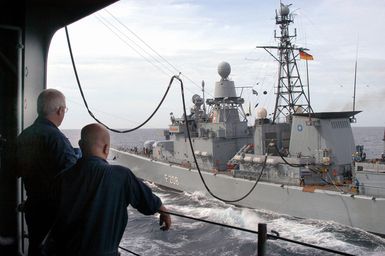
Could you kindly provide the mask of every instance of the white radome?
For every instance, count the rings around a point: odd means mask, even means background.
[[[266,109],[262,107],[263,108],[257,108],[256,113],[256,118],[259,119],[265,119],[267,116],[267,111]]]
[[[221,77],[222,79],[226,79],[229,75],[231,71],[231,67],[230,64],[224,61],[220,63],[219,62],[218,69],[218,73]]]

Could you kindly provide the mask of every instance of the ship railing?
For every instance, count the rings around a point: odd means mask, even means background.
[[[337,255],[355,255],[349,253],[336,250],[329,248],[324,247],[295,240],[283,237],[281,237],[277,231],[271,230],[270,235],[267,231],[267,224],[263,223],[258,223],[258,231],[248,229],[244,228],[216,222],[208,220],[202,219],[197,218],[173,212],[165,211],[161,211],[164,213],[179,217],[201,222],[207,223],[212,225],[216,225],[222,227],[233,229],[258,235],[257,242],[257,256],[266,256],[266,244],[268,240],[279,240],[300,245],[303,246],[319,250],[321,251],[333,253]],[[134,255],[140,255],[126,248],[119,246],[120,249],[126,252],[130,253]]]

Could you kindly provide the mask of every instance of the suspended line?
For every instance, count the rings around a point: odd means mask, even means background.
[[[176,72],[172,70],[168,67],[169,66],[164,65],[160,60],[156,58],[150,53],[136,42],[123,32],[117,26],[113,24],[105,18],[101,16],[100,17],[96,16],[99,20],[102,20],[107,23],[115,29],[131,42],[149,56],[155,61],[161,65],[162,65],[172,74]],[[105,23],[104,25],[108,28],[108,27]],[[178,72],[179,74],[179,71],[175,71]]]
[[[99,16],[95,16],[102,24],[114,34],[124,43],[128,46],[149,63],[159,70],[160,71],[167,76],[171,75],[164,70],[160,67],[160,66],[162,66],[166,69],[167,69],[172,75],[173,71],[153,56],[140,46],[134,41],[125,34],[118,28],[102,16],[98,17]],[[159,66],[152,61],[136,49],[120,35],[119,36],[119,31],[120,33],[134,44],[149,56],[156,62],[160,64],[161,65]],[[194,94],[192,90],[187,88],[190,92]],[[111,28],[112,27],[118,31],[118,33]]]
[[[132,30],[129,28],[123,23],[118,19],[110,12],[106,9],[103,10],[108,13],[114,20],[120,24],[125,28],[139,40],[145,45],[154,53],[169,65],[176,71],[174,72],[180,73],[180,72],[177,67],[176,67],[172,64],[166,59],[162,56],[154,49],[142,39]]]
[[[154,53],[160,58],[164,61],[171,67],[179,74],[180,74],[196,86],[201,89],[201,86],[197,84],[197,83],[190,78],[179,70],[178,68],[171,63],[165,58],[161,55],[152,47],[147,43],[137,34],[134,31],[129,28],[115,16],[110,12],[106,9],[103,10],[108,13],[113,19],[121,25],[128,31],[132,34],[146,46]],[[209,93],[206,93],[212,97],[214,96]]]
[[[77,83],[84,103],[90,116],[97,122],[102,125],[107,129],[113,132],[120,133],[126,133],[134,131],[140,128],[146,124],[155,114],[158,110],[162,104],[168,93],[172,83],[172,79],[170,82],[161,100],[156,108],[152,114],[141,124],[134,128],[126,130],[121,130],[113,129],[109,127],[98,119],[91,111],[85,98],[80,82],[77,71],[72,52],[68,30],[66,25],[65,29],[67,40],[68,45],[72,63]]]
[[[128,46],[149,63],[159,70],[164,74],[167,76],[171,75],[165,71],[160,67],[155,64],[145,56],[136,49],[131,45],[123,38],[116,32],[112,29],[100,18],[96,16],[95,16],[103,25],[113,33]]]

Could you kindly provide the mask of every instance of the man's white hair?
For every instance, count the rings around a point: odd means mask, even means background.
[[[37,112],[39,116],[41,116],[45,117],[50,114],[56,111],[61,107],[66,107],[64,94],[59,91],[55,89],[44,89],[46,90],[42,91],[38,97],[37,104]]]

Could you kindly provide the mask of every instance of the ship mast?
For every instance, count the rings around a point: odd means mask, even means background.
[[[276,94],[276,99],[273,117],[273,124],[283,119],[285,121],[291,122],[291,115],[297,112],[308,113],[314,112],[313,111],[310,105],[309,95],[306,96],[296,61],[300,51],[304,51],[309,49],[295,47],[296,46],[290,42],[296,37],[296,28],[294,31],[294,35],[290,35],[289,27],[290,23],[294,22],[293,16],[290,12],[289,5],[285,5],[281,3],[279,11],[276,10],[276,25],[278,25],[280,29],[280,34],[278,37],[275,30],[275,38],[279,40],[279,46],[257,46],[257,48],[263,48],[279,63],[278,80]],[[276,57],[271,51],[273,49],[277,49],[278,52]]]

